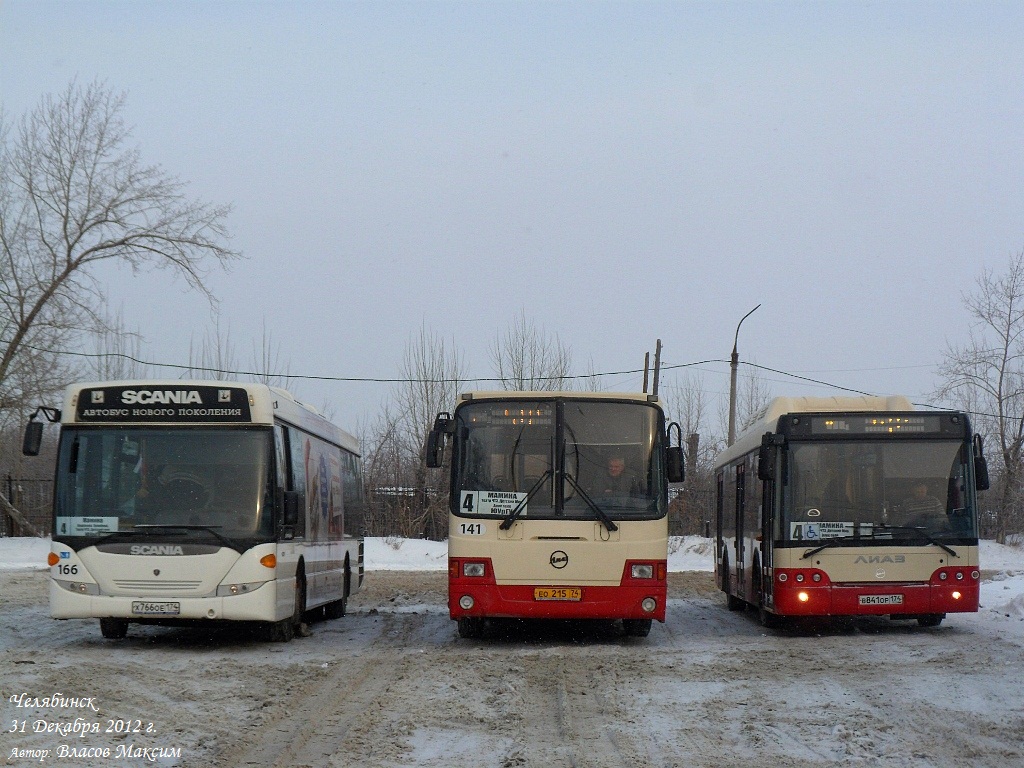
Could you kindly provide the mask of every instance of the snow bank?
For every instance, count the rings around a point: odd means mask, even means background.
[[[403,570],[414,571],[445,570],[447,566],[447,543],[395,537],[365,539],[365,560],[367,570]],[[983,570],[998,572],[990,583],[999,583],[1000,591],[1017,580],[1024,581],[1024,547],[998,545],[991,541],[982,541],[980,548],[980,559]],[[50,544],[49,539],[19,537],[15,538],[0,538],[0,570],[45,570]],[[669,570],[674,572],[683,571],[712,571],[713,567],[711,540],[698,536],[670,537],[669,548]],[[1018,605],[1015,609],[1024,617],[1024,605]]]

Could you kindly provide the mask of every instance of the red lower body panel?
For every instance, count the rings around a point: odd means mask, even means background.
[[[945,568],[938,570],[927,583],[887,582],[883,583],[833,584],[823,572],[818,572],[819,581],[814,580],[814,570],[803,570],[804,580],[797,583],[795,569],[776,569],[773,587],[774,613],[785,616],[923,615],[978,611],[980,590],[980,575],[976,568]]]
[[[620,584],[616,586],[598,586],[540,583],[533,585],[497,585],[489,560],[483,576],[463,576],[461,561],[453,558],[449,564],[449,608],[451,619],[468,617],[552,619],[652,619],[664,622],[667,594],[666,565],[664,560],[656,564],[653,579],[635,579],[630,576],[631,561],[626,563]],[[563,596],[573,595],[579,599],[537,599],[537,589],[560,590]],[[464,560],[479,563],[481,558]],[[470,600],[472,604],[467,608],[462,606]]]

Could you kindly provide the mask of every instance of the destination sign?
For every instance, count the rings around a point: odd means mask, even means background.
[[[152,422],[166,423],[171,422],[209,423],[214,422],[248,422],[252,420],[247,390],[238,387],[192,386],[183,384],[180,388],[173,385],[148,386],[144,385],[122,386],[83,389],[79,394],[75,409],[76,421],[93,423]]]

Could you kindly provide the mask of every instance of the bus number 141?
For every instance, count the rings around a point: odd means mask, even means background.
[[[459,525],[461,535],[483,535],[486,531],[486,526],[482,523],[468,523],[464,522]]]

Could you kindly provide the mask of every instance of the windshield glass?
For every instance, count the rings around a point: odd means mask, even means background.
[[[225,537],[249,538],[269,535],[272,529],[271,513],[265,498],[270,464],[270,434],[268,430],[152,429],[108,429],[64,430],[58,460],[54,534],[59,535],[100,537],[149,525],[211,526]]]
[[[647,404],[564,399],[557,401],[482,402],[465,405],[456,414],[456,512],[466,515],[506,516],[522,505],[517,516],[529,518],[570,517],[590,520],[603,514],[612,519],[663,516],[666,490],[663,462],[662,416],[660,410]]]
[[[976,536],[976,511],[968,505],[966,466],[961,461],[961,443],[956,441],[896,441],[890,442],[840,443],[791,443],[783,495],[782,531],[776,531],[776,537],[796,541],[809,541],[840,537],[909,535],[921,528],[933,537]]]

